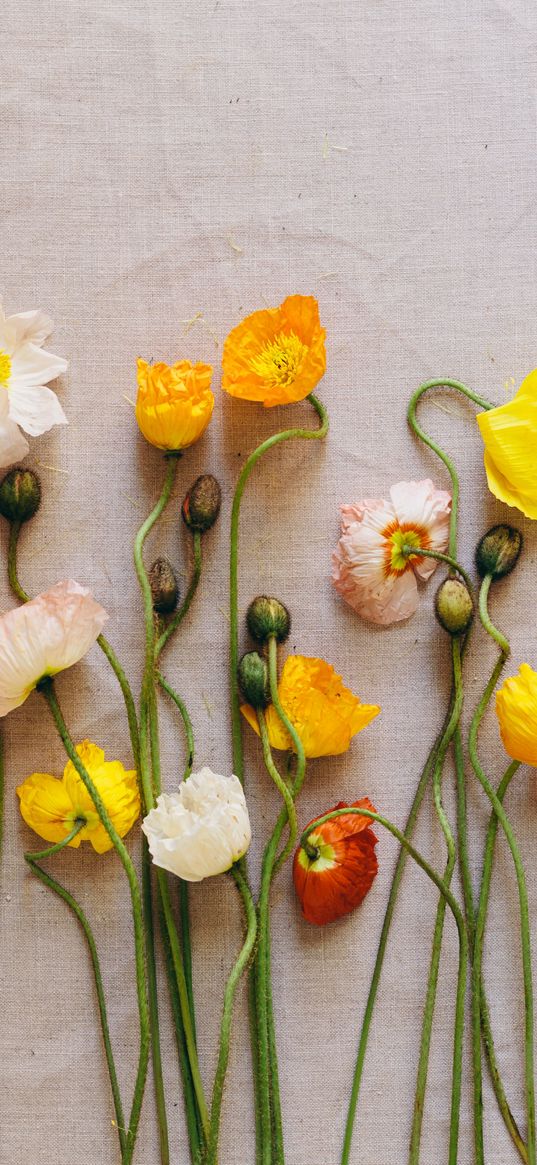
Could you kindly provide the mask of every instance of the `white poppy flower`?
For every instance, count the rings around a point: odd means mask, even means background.
[[[142,828],[147,838],[154,864],[188,881],[195,882],[227,871],[247,850],[251,840],[251,829],[243,787],[236,776],[221,776],[204,767],[181,784],[177,793],[159,795],[156,805],[143,820]]]
[[[66,580],[21,606],[10,611],[0,619],[0,718],[24,702],[44,676],[52,676],[78,662],[87,652],[99,635],[108,617],[104,609],[97,603],[88,589],[71,580]]]
[[[66,360],[44,350],[42,345],[54,328],[52,319],[40,311],[24,312],[6,318],[0,302],[0,468],[10,466],[27,454],[29,447],[19,428],[32,436],[41,435],[57,424],[66,424],[67,420],[56,394],[45,385],[67,370],[68,365]]]

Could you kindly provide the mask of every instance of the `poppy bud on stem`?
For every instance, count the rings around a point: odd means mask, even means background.
[[[33,517],[39,508],[41,500],[41,487],[39,479],[33,471],[22,467],[15,467],[6,474],[0,484],[0,513],[10,522],[24,523]]]
[[[452,636],[458,636],[463,634],[470,628],[474,615],[474,604],[472,596],[465,583],[458,579],[452,578],[447,578],[438,589],[435,600],[435,614],[442,627]]]
[[[273,636],[279,644],[289,636],[291,622],[289,611],[278,599],[265,596],[259,596],[253,600],[248,609],[246,618],[249,632],[253,639],[260,644],[266,644]]]
[[[216,478],[212,475],[206,474],[197,478],[185,498],[182,507],[182,515],[186,525],[192,530],[204,533],[214,525],[218,517],[221,506],[221,488]]]
[[[175,610],[179,596],[179,588],[173,567],[166,557],[159,557],[153,564],[148,574],[151,590],[154,610],[159,614],[169,614]]]
[[[490,575],[494,581],[499,579],[510,573],[516,565],[522,549],[523,541],[521,533],[516,529],[508,525],[501,524],[491,528],[481,539],[476,550],[476,565],[481,578]]]

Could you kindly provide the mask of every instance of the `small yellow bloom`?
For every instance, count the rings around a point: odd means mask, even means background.
[[[231,331],[224,344],[222,386],[230,395],[252,401],[261,402],[267,407],[300,401],[310,393],[324,374],[326,367],[325,332],[320,323],[318,304],[314,297],[295,295],[287,297],[279,307],[258,311],[250,315]]]
[[[214,405],[214,397],[210,388],[212,373],[212,366],[200,363],[192,365],[190,361],[180,361],[173,365],[158,363],[151,365],[141,358],[137,360],[138,394],[136,404],[136,418],[140,429],[147,441],[161,450],[176,451],[189,447],[201,437],[210,421]]]
[[[320,659],[291,654],[285,661],[278,687],[279,696],[283,709],[299,734],[306,756],[310,758],[341,754],[349,748],[353,736],[369,724],[381,712],[378,706],[364,704],[346,687],[332,666]],[[274,749],[289,750],[293,747],[291,738],[284,727],[274,707],[270,704],[265,713],[270,743]],[[241,710],[250,725],[259,734],[256,711],[249,705],[244,705]]]
[[[485,446],[484,459],[489,488],[496,497],[507,504],[517,508],[529,518],[537,519],[537,459],[535,452],[537,441],[537,368],[526,377],[514,398],[506,404],[478,415],[477,420]]]
[[[103,853],[112,848],[112,843],[99,818],[90,796],[71,761],[68,761],[61,779],[42,773],[33,773],[17,789],[23,819],[39,836],[51,843],[61,842],[72,830],[77,820],[84,819],[86,824],[68,845],[78,848],[82,841],[89,841],[97,853]],[[135,771],[127,771],[119,761],[106,762],[104,751],[86,739],[77,746],[77,752],[94,783],[106,807],[113,824],[121,838],[126,835],[140,814],[140,801]]]
[[[501,735],[504,747],[509,756],[521,762],[537,767],[537,672],[525,663],[520,666],[518,675],[506,679],[496,695],[496,710],[499,722]]]

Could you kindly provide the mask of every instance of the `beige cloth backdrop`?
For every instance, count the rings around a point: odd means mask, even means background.
[[[412,621],[387,632],[364,624],[339,602],[329,584],[329,554],[337,534],[338,502],[385,494],[393,480],[447,475],[406,430],[405,409],[410,392],[424,378],[455,375],[501,403],[535,362],[535,62],[537,23],[532,0],[374,0],[191,0],[5,1],[3,12],[1,117],[2,287],[9,312],[43,306],[57,321],[52,347],[71,361],[59,389],[70,426],[33,443],[29,463],[40,467],[45,492],[41,514],[21,540],[21,575],[33,592],[69,575],[90,586],[110,613],[109,636],[137,684],[144,645],[140,603],[131,563],[131,540],[161,487],[162,459],[138,437],[132,407],[135,356],[214,361],[217,404],[208,436],[181,462],[177,495],[148,554],[165,551],[188,578],[188,547],[177,513],[184,488],[202,469],[217,472],[225,494],[221,522],[206,539],[204,581],[181,636],[166,657],[166,672],[188,701],[196,729],[197,762],[230,771],[227,690],[227,550],[232,485],[248,451],[292,417],[311,421],[308,405],[270,412],[223,397],[218,367],[225,333],[246,313],[297,291],[317,294],[328,335],[328,371],[319,390],[333,422],[327,444],[288,444],[265,459],[246,494],[241,533],[241,609],[259,590],[280,595],[293,611],[291,649],[328,658],[362,698],[382,704],[382,715],[339,759],[313,763],[300,809],[302,821],[341,799],[367,794],[392,820],[404,822],[418,773],[443,714],[448,690],[447,645],[432,619],[433,582]],[[7,755],[6,838],[1,884],[2,1164],[115,1165],[118,1155],[89,963],[82,935],[67,910],[28,873],[21,855],[37,841],[18,816],[14,786],[34,769],[62,773],[63,752],[37,696],[5,722]],[[286,872],[274,892],[274,972],[286,1141],[290,1165],[337,1164],[358,1033],[396,850],[385,835],[379,842],[380,874],[363,908],[339,925],[318,931],[302,922]],[[352,1159],[361,1165],[397,1165],[406,1159],[424,986],[436,897],[419,873],[408,870],[372,1031]],[[122,1085],[131,1088],[138,1042],[126,884],[115,858],[68,851],[53,864],[88,909],[99,939]],[[522,1030],[518,919],[512,865],[503,843],[499,845],[485,964],[499,1057],[513,1107],[522,1120]],[[211,1082],[224,979],[241,939],[235,887],[223,877],[193,889],[192,912],[201,1054],[205,1079]],[[472,410],[448,396],[422,412],[426,426],[450,447],[463,474],[461,544],[468,564],[478,535],[507,512],[486,493],[479,438]],[[128,763],[131,751],[115,678],[97,649],[57,686],[75,737],[90,737]],[[448,919],[423,1134],[423,1165],[446,1161],[456,935]],[[238,995],[223,1127],[221,1165],[250,1165],[254,1153],[245,992]],[[534,529],[516,517],[527,542],[521,567],[492,595],[493,614],[513,639],[513,669],[523,658],[536,664]],[[508,799],[527,865],[532,920],[537,911],[536,802],[532,774],[522,770]],[[246,752],[256,861],[277,809],[252,736]],[[187,1159],[184,1123],[171,1028],[164,1008],[163,1039],[174,1162]],[[485,1082],[487,1165],[517,1160]],[[165,707],[162,716],[166,786],[173,788],[185,756],[180,726]],[[495,654],[478,632],[467,667],[467,711],[474,705]],[[149,1083],[136,1161],[158,1162],[158,1151]],[[470,779],[471,849],[477,878],[486,808]],[[420,843],[441,869],[444,850],[428,803],[421,818]],[[492,713],[482,743],[490,772],[497,779],[504,763]],[[471,1162],[471,1109],[467,1061],[461,1130],[460,1162]],[[0,582],[2,607],[12,604],[5,575]],[[452,811],[453,774],[446,770],[446,798]]]

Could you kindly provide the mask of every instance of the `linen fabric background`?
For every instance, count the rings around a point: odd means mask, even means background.
[[[329,583],[329,555],[338,534],[338,503],[385,494],[395,480],[431,477],[444,488],[448,478],[437,460],[406,430],[405,411],[410,392],[426,377],[453,376],[502,403],[537,362],[535,259],[535,71],[537,20],[532,0],[374,0],[194,0],[187,6],[169,0],[5,1],[1,99],[2,287],[9,313],[43,306],[57,321],[51,349],[70,359],[70,370],[57,387],[71,424],[33,443],[28,463],[39,469],[45,490],[41,513],[21,537],[20,573],[31,593],[69,575],[90,586],[111,615],[107,633],[136,685],[144,650],[141,605],[131,563],[133,535],[157,497],[163,474],[162,458],[139,438],[133,414],[136,357],[213,361],[216,408],[207,436],[180,463],[177,492],[146,557],[165,552],[177,563],[184,588],[188,574],[188,541],[178,516],[184,489],[203,470],[217,473],[225,495],[220,523],[205,539],[203,583],[181,635],[165,656],[165,672],[188,701],[196,730],[197,764],[230,771],[227,675],[229,516],[234,481],[246,455],[263,437],[289,424],[314,422],[308,404],[268,411],[221,395],[218,374],[224,337],[244,314],[296,292],[316,294],[327,333],[328,369],[319,391],[332,417],[327,443],[287,443],[257,467],[246,495],[241,526],[241,611],[258,591],[280,595],[293,612],[290,650],[325,656],[364,700],[382,704],[382,714],[340,759],[312,762],[299,810],[302,823],[339,800],[366,795],[397,824],[404,823],[423,760],[442,720],[449,689],[448,643],[432,617],[435,581],[425,588],[417,616],[391,631],[366,625],[338,600]],[[61,774],[65,759],[44,705],[36,695],[4,723],[7,758],[6,839],[1,881],[2,1165],[116,1164],[118,1150],[89,962],[81,932],[66,909],[26,870],[22,852],[40,844],[19,819],[14,786],[35,769]],[[380,873],[363,908],[339,924],[320,931],[302,922],[287,869],[273,894],[274,974],[287,1156],[291,1165],[338,1161],[357,1038],[397,850],[385,834],[378,845]],[[407,868],[371,1034],[352,1157],[360,1165],[394,1165],[406,1159],[425,983],[437,896],[420,872]],[[451,451],[462,474],[461,556],[470,565],[476,540],[493,521],[510,518],[525,532],[525,552],[516,573],[492,591],[491,614],[512,640],[511,670],[535,661],[535,528],[488,496],[473,409],[447,393],[422,407],[422,423]],[[97,933],[125,1099],[132,1085],[138,1041],[128,894],[118,861],[86,850],[64,852],[50,866],[86,906]],[[512,1107],[523,1122],[521,980],[517,899],[510,856],[499,841],[485,969],[499,1059]],[[224,980],[242,937],[236,888],[224,877],[194,887],[191,895],[201,1058],[208,1087],[213,1077]],[[115,678],[97,648],[57,686],[74,737],[91,737],[113,757],[131,761],[127,727]],[[447,1158],[456,934],[448,917],[424,1122],[422,1162],[431,1165]],[[237,999],[221,1146],[221,1165],[248,1165],[253,1159],[253,1116],[244,984]],[[523,769],[507,799],[527,868],[532,919],[537,940],[536,796],[532,771]],[[278,807],[262,767],[257,739],[246,728],[247,784],[254,830],[253,870]],[[173,1160],[186,1160],[186,1138],[172,1028],[163,1002],[162,1028]],[[466,722],[491,669],[496,651],[477,629],[466,666]],[[485,1075],[487,1165],[516,1161]],[[181,725],[162,705],[165,786],[174,788],[185,757]],[[472,864],[478,878],[487,808],[469,777]],[[159,1160],[151,1081],[135,1160]],[[420,820],[419,843],[440,869],[446,857],[429,801]],[[492,712],[481,741],[487,769],[498,780],[505,763]],[[467,1054],[459,1160],[471,1162],[471,1091]],[[453,820],[453,772],[446,767],[446,800]],[[2,608],[12,605],[5,574],[0,583]]]

